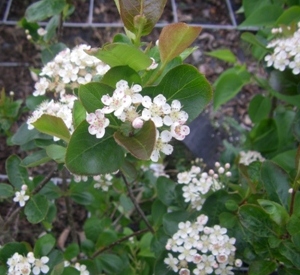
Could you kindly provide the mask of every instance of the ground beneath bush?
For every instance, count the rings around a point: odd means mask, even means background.
[[[257,91],[255,87],[249,86],[237,97],[226,105],[221,111],[213,112],[212,107],[208,106],[204,113],[191,124],[192,132],[184,144],[179,145],[179,154],[201,157],[210,165],[217,160],[222,148],[222,140],[228,139],[234,142],[235,132],[226,132],[222,126],[224,116],[236,117],[246,128],[249,123],[245,112],[249,100]],[[6,66],[0,66],[0,91],[3,87],[7,93],[13,91],[16,99],[24,99],[33,92],[34,83],[30,74],[30,68],[40,68],[41,64],[39,50],[27,40],[24,30],[14,26],[1,25],[0,30],[0,62],[7,62]],[[237,55],[240,62],[245,63],[255,71],[257,65],[248,59],[247,47],[240,41],[240,32],[235,30],[214,30],[204,29],[193,45],[199,47],[187,61],[197,67],[207,78],[212,83],[229,65],[204,54],[216,49],[228,48]],[[178,20],[189,23],[214,24],[231,24],[225,1],[221,0],[186,0],[178,2]],[[85,43],[95,47],[99,47],[110,40],[117,32],[122,32],[121,28],[106,27],[108,28],[63,28],[62,41],[71,48],[78,44]],[[107,23],[120,22],[118,13],[114,6],[102,0],[95,0],[94,18],[96,22],[103,22]],[[30,226],[20,219],[19,224],[13,228],[13,236],[17,239],[30,241],[34,236],[39,234],[41,229],[39,226]],[[6,145],[6,136],[0,136],[0,174],[5,174],[5,161],[13,152],[24,158],[24,153],[18,147]],[[87,22],[88,3],[84,1],[75,1],[77,7],[69,22]],[[24,1],[13,1],[9,18],[11,20],[19,20],[24,13],[26,7],[35,0],[28,0]],[[56,230],[60,235],[66,229],[63,203],[62,201],[59,215],[61,218],[55,224]],[[173,18],[172,8],[169,0],[166,9],[160,22],[171,22]],[[0,213],[3,218],[14,210],[11,203],[1,203]],[[83,210],[78,209],[76,221],[79,229],[85,216]],[[161,29],[155,29],[147,40],[156,42]],[[12,131],[16,131],[19,126],[25,121],[28,115],[26,112],[13,127]],[[35,174],[44,174],[48,168],[33,169]],[[232,0],[234,7],[238,10],[241,0]],[[212,121],[217,121],[219,126],[214,128]],[[15,228],[25,228],[20,232]]]

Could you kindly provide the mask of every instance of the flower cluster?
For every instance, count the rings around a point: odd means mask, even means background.
[[[241,151],[239,154],[240,158],[239,159],[239,163],[247,166],[251,164],[252,162],[259,161],[261,162],[265,161],[265,157],[264,159],[259,152],[255,151]]]
[[[188,275],[192,273],[196,275],[217,274],[224,274],[233,275],[232,269],[234,265],[239,267],[243,264],[240,259],[235,260],[235,255],[236,247],[234,246],[235,242],[235,238],[230,238],[227,234],[227,229],[215,224],[213,227],[205,226],[208,221],[208,217],[202,214],[197,218],[196,222],[180,222],[178,225],[179,229],[168,241],[165,248],[171,253],[168,253],[168,257],[164,259],[164,263],[175,272],[181,275]]]
[[[113,179],[113,175],[111,174],[100,174],[102,175],[93,176],[94,182],[95,180],[94,188],[99,189],[101,188],[104,191],[108,191],[108,188],[113,184],[112,179]]]
[[[26,192],[28,188],[27,185],[22,185],[21,190],[16,192],[15,193],[15,197],[13,199],[14,202],[18,202],[20,206],[20,207],[24,207],[27,200],[29,200],[30,196],[25,194],[27,193]]]
[[[72,111],[74,103],[74,102],[77,98],[78,97],[72,95],[66,94],[62,94],[60,100],[56,102],[56,101],[53,100],[49,101],[45,101],[41,104],[38,107],[32,114],[27,121],[28,127],[28,129],[32,129],[34,128],[33,123],[35,122],[44,114],[50,115],[61,118],[71,133],[74,131],[73,120]],[[60,138],[54,137],[54,140],[58,140]]]
[[[77,46],[71,50],[67,48],[62,51],[55,57],[53,61],[47,63],[42,69],[39,75],[40,77],[39,81],[35,85],[35,90],[33,94],[34,96],[43,95],[48,91],[54,91],[60,94],[64,94],[67,88],[73,90],[79,87],[80,84],[85,84],[91,81],[95,77],[101,77],[108,71],[110,67],[94,56],[88,55],[85,51],[91,50],[91,47],[87,45],[83,44]]]
[[[32,273],[32,274],[37,275],[41,273],[45,274],[48,273],[49,269],[47,265],[49,258],[45,256],[44,256],[39,259],[40,258],[35,258],[32,252],[29,252],[26,257],[18,253],[14,253],[12,257],[11,257],[7,260],[8,270],[8,275],[28,275]]]
[[[116,88],[111,96],[109,95],[103,95],[101,99],[102,103],[105,105],[102,109],[98,109],[93,113],[88,114],[86,118],[87,121],[90,125],[88,129],[91,135],[96,135],[97,138],[102,138],[105,133],[105,128],[109,126],[109,121],[104,115],[113,113],[113,115],[123,122],[129,122],[133,128],[138,129],[143,126],[144,121],[152,120],[157,128],[156,143],[151,156],[152,161],[158,161],[161,152],[167,155],[172,154],[173,148],[169,143],[173,137],[178,140],[183,140],[190,131],[189,127],[185,124],[188,119],[188,115],[185,111],[181,110],[182,107],[180,101],[174,99],[169,106],[166,99],[161,93],[152,99],[148,96],[141,96],[142,87],[140,85],[136,84],[129,87],[128,82],[123,79],[116,83]]]
[[[291,37],[283,38],[278,38],[270,42],[267,46],[267,48],[274,48],[273,53],[265,56],[265,61],[267,61],[267,66],[274,66],[274,68],[283,71],[287,68],[292,69],[292,73],[296,75],[300,73],[300,21],[298,24],[298,28]],[[273,33],[283,33],[282,27],[277,29],[273,29]]]
[[[189,171],[182,172],[177,175],[177,180],[179,184],[184,184],[183,189],[183,197],[185,198],[185,202],[190,202],[193,209],[201,210],[203,204],[209,192],[218,190],[224,187],[223,179],[231,176],[231,172],[227,170],[230,168],[230,164],[227,162],[223,168],[220,163],[216,162],[215,165],[217,172],[211,169],[207,172],[202,172],[200,167],[193,165]]]

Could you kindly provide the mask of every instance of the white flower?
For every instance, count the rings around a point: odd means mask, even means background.
[[[88,128],[89,133],[92,135],[96,135],[97,138],[101,138],[104,136],[105,132],[105,128],[109,125],[109,121],[105,116],[100,109],[98,109],[94,112],[96,113],[91,113],[87,115],[86,120],[90,125]]]
[[[168,265],[174,272],[177,272],[178,270],[177,263],[178,265],[179,261],[176,257],[175,259],[171,253],[168,253],[168,258],[166,258],[164,259],[164,263]]]
[[[173,150],[173,146],[167,143],[172,139],[171,133],[169,131],[165,130],[160,133],[157,130],[157,138],[154,149],[150,157],[152,161],[156,162],[159,160],[160,156],[160,152],[162,152],[167,155],[169,155],[171,154]]]
[[[190,270],[186,268],[181,268],[179,274],[182,275],[190,275]]]
[[[29,200],[30,196],[29,198],[29,195],[26,195],[26,191],[24,190],[19,191],[15,192],[15,198],[14,196],[13,201],[18,202],[19,202],[20,207],[24,207],[27,200]]]
[[[43,28],[39,28],[37,31],[38,35],[43,36],[45,36],[47,34],[47,30],[46,30]]]
[[[42,259],[35,259],[34,264],[33,262],[33,267],[32,271],[34,275],[37,275],[41,273],[41,272],[45,274],[48,273],[49,269],[49,268],[46,264],[48,263],[49,259],[48,257],[44,256],[42,257],[40,258]]]
[[[252,163],[252,162],[257,161],[263,162],[265,160],[261,155],[259,152],[253,151],[241,151],[240,154],[239,164],[243,164],[247,166]]]
[[[182,140],[190,133],[190,129],[187,125],[183,125],[178,122],[174,122],[171,126],[171,133],[174,138],[178,140]]]
[[[44,95],[45,94],[47,89],[49,86],[49,80],[48,82],[47,78],[43,77],[41,78],[40,78],[38,82],[34,85],[35,91],[33,93],[34,96]]]
[[[80,275],[88,275],[90,274],[88,270],[87,269],[86,265],[80,265],[79,263],[75,263],[75,266],[74,266],[79,272],[80,270]]]
[[[149,58],[152,60],[152,64],[145,70],[153,70],[157,68],[158,67],[158,63],[156,63],[155,59],[151,57]]]

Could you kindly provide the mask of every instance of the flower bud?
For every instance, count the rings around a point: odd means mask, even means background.
[[[144,123],[144,121],[139,117],[135,118],[132,122],[132,124],[133,128],[138,129],[142,128]]]

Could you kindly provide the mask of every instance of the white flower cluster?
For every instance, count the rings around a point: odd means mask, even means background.
[[[30,197],[29,195],[26,195],[26,192],[28,188],[26,184],[22,185],[21,190],[16,192],[15,193],[15,197],[13,199],[14,202],[18,202],[20,206],[20,207],[24,207],[26,203],[26,201],[28,201]]]
[[[33,94],[34,96],[43,95],[48,91],[55,91],[56,93],[63,94],[66,92],[66,88],[74,89],[79,87],[80,84],[85,84],[91,81],[96,76],[103,76],[108,71],[110,67],[94,56],[89,55],[84,51],[91,50],[90,46],[83,44],[77,46],[71,50],[67,48],[62,51],[55,57],[53,61],[47,63],[43,68],[39,75],[40,77],[39,81],[35,85],[35,90]]]
[[[220,189],[224,187],[224,185],[222,181],[224,177],[231,177],[231,172],[227,170],[230,168],[230,164],[226,163],[223,168],[217,161],[215,165],[217,172],[211,169],[207,172],[202,172],[200,167],[193,165],[189,171],[182,172],[177,175],[177,179],[179,184],[184,184],[183,189],[182,187],[183,193],[183,197],[185,198],[185,202],[190,202],[193,209],[201,210],[203,203],[205,202],[206,196],[210,191],[215,191]]]
[[[265,61],[267,61],[267,66],[274,66],[274,68],[283,71],[287,68],[292,69],[292,73],[296,75],[300,73],[300,21],[298,24],[298,28],[293,34],[293,36],[285,38],[278,38],[270,42],[267,46],[267,48],[274,48],[273,53],[265,56]],[[273,33],[282,33],[282,28],[272,30]]]
[[[32,114],[27,121],[28,127],[28,129],[32,129],[34,128],[33,123],[35,122],[44,114],[50,115],[61,118],[71,133],[74,131],[73,121],[72,110],[73,108],[74,102],[77,98],[76,96],[67,94],[61,94],[61,98],[57,102],[53,100],[49,101],[45,101],[41,104],[38,107]],[[54,136],[54,140],[59,140],[59,138],[55,137]]]
[[[251,151],[251,150],[249,151],[241,151],[239,154],[239,163],[247,166],[251,164],[253,162],[258,161],[262,162],[265,161],[265,158],[262,157],[260,153],[256,151]]]
[[[112,174],[100,174],[102,175],[93,176],[93,178],[96,183],[94,184],[94,188],[99,189],[101,188],[104,191],[108,191],[108,188],[113,184],[112,180],[113,178]]]
[[[96,135],[97,138],[102,138],[105,133],[105,128],[109,125],[109,121],[104,115],[113,113],[115,117],[119,119],[123,122],[130,122],[133,128],[138,129],[143,126],[144,121],[152,120],[157,128],[161,128],[157,131],[156,140],[156,144],[151,156],[152,161],[157,162],[160,156],[160,151],[167,155],[171,154],[174,148],[168,143],[173,138],[179,140],[183,140],[190,132],[189,127],[185,124],[188,119],[188,115],[185,111],[181,110],[181,103],[177,100],[173,100],[170,106],[165,97],[161,94],[157,95],[153,100],[148,96],[143,96],[139,93],[143,90],[140,85],[136,84],[129,87],[128,82],[124,80],[120,80],[116,85],[116,88],[111,96],[109,95],[103,95],[101,99],[102,103],[105,105],[102,109],[98,109],[93,113],[88,114],[86,118],[87,121],[90,125],[88,129],[91,135]],[[164,127],[164,131],[160,129]]]
[[[26,257],[18,253],[14,253],[12,257],[10,257],[7,261],[8,268],[8,272],[7,275],[28,275],[32,273],[32,274],[37,275],[41,273],[45,274],[49,272],[49,268],[47,265],[49,258],[45,256],[44,256],[39,259],[40,258],[35,258],[32,252],[29,252]]]
[[[208,217],[202,214],[198,217],[196,222],[180,222],[178,225],[179,229],[168,241],[165,248],[172,253],[168,253],[168,257],[164,259],[164,263],[175,272],[181,275],[188,275],[192,274],[199,275],[215,274],[230,275],[234,274],[232,271],[234,264],[239,268],[242,264],[240,259],[235,260],[235,255],[236,247],[234,246],[235,242],[235,238],[230,238],[227,234],[227,229],[215,224],[213,227],[205,226],[208,221]]]

